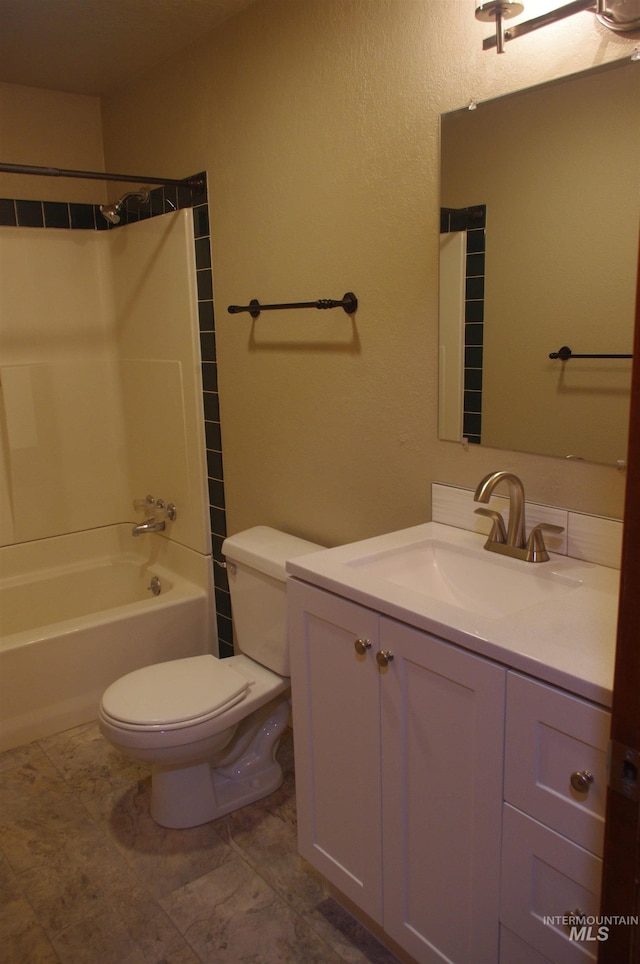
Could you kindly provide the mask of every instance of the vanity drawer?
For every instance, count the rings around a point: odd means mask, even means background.
[[[597,857],[505,803],[503,818],[502,880],[500,922],[549,961],[567,964],[597,960],[597,944],[592,933],[584,933],[588,940],[571,939],[570,925],[562,920],[575,913],[596,917],[599,913],[599,899],[602,861]]]
[[[607,778],[607,750],[610,728],[610,713],[601,707],[511,672],[508,674],[507,691],[505,773],[505,800],[597,855],[602,856]]]
[[[500,951],[499,964],[550,964],[549,959],[543,956],[519,937],[503,925],[500,926]]]

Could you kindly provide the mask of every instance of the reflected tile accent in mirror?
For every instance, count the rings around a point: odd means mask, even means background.
[[[466,231],[465,292],[463,399],[463,434],[470,444],[480,444],[482,439],[482,395],[483,373],[486,223],[487,213],[486,205],[476,205],[457,210],[441,208],[441,234],[457,231]]]

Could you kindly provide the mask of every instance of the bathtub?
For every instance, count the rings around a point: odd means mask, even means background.
[[[0,556],[0,750],[5,750],[95,719],[103,690],[121,675],[148,664],[215,651],[211,641],[213,621],[211,559],[152,533],[139,538],[132,552],[130,526],[115,526],[1,549]]]

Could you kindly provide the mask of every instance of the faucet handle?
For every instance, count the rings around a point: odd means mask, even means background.
[[[531,562],[543,562],[549,560],[549,555],[544,542],[543,531],[555,533],[560,533],[564,531],[564,527],[544,522],[538,524],[532,528],[529,534],[526,545],[526,561]]]
[[[143,499],[134,499],[133,506],[136,511],[143,509],[149,508],[156,505],[156,500],[152,495],[148,495]]]
[[[151,495],[147,495],[145,499],[134,499],[133,506],[136,511],[146,510],[150,513],[150,517],[158,521],[163,521],[167,520],[172,521],[176,520],[177,512],[176,507],[174,503],[167,503],[161,498],[157,499]]]
[[[154,517],[158,520],[166,520],[173,521],[176,519],[177,511],[174,503],[167,503],[162,499],[158,499],[155,504]]]
[[[487,542],[492,543],[506,544],[507,540],[507,534],[503,518],[501,514],[495,510],[480,507],[474,510],[475,514],[486,516],[493,520],[493,524]]]

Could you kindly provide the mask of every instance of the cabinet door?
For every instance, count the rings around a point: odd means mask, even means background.
[[[385,870],[384,910],[386,931],[419,962],[454,961],[458,964],[498,961],[499,890],[505,679],[504,668],[389,619],[381,619],[381,650],[392,652],[393,660],[380,673],[383,776],[383,859]]]
[[[291,662],[299,852],[324,876],[379,924],[382,920],[379,685],[375,656],[379,617],[371,611],[292,579],[288,585],[288,627]],[[355,640],[368,640],[371,646],[361,654],[356,651]]]

